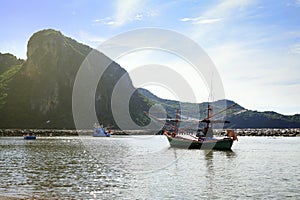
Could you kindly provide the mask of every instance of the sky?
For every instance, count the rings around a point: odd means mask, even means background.
[[[31,35],[40,30],[50,28],[59,30],[65,35],[95,48],[108,39],[124,32],[140,28],[153,27],[172,30],[184,35],[199,44],[212,60],[216,67],[223,82],[226,98],[237,102],[245,108],[260,111],[274,111],[288,115],[300,113],[300,7],[300,0],[213,0],[207,1],[185,0],[164,1],[158,0],[113,0],[109,1],[89,0],[72,0],[66,1],[56,0],[46,1],[30,0],[24,1],[12,0],[8,1],[0,0],[1,4],[0,11],[1,22],[0,41],[0,53],[10,52],[20,58],[26,59],[26,45]],[[126,59],[120,59],[118,63],[125,69],[129,69],[138,64],[135,59],[143,58],[145,60],[153,59],[153,52],[137,52],[134,57],[129,55]],[[148,86],[156,95],[166,98],[174,98],[171,93],[164,88]],[[179,59],[166,57],[164,59],[151,61],[167,64],[168,59],[171,65],[185,67]],[[206,101],[208,93],[204,91],[200,100]]]

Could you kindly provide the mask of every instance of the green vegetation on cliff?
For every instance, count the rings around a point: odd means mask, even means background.
[[[20,59],[17,59],[17,57],[11,54],[7,53],[4,54],[0,53],[0,74],[1,74],[6,71],[10,69],[12,67],[17,66],[15,65],[20,65],[24,63],[24,60]]]
[[[49,29],[37,32],[30,38],[27,48],[27,60],[17,67],[13,67],[2,75],[0,82],[3,86],[0,89],[2,107],[0,109],[0,127],[5,128],[64,128],[69,129],[74,127],[72,112],[72,91],[75,78],[78,70],[84,60],[93,49],[61,34],[59,31]],[[98,58],[101,62],[98,63],[99,67],[105,66],[107,62],[111,63],[98,85],[95,101],[97,115],[102,123],[116,125],[111,114],[110,103],[110,99],[114,86],[121,76],[127,73],[125,70],[100,52],[96,52]],[[140,114],[144,112],[141,109],[147,108],[147,102],[145,105],[145,99],[136,93],[133,97],[135,104],[143,105],[136,109],[132,109],[132,115],[141,125],[147,121],[147,117]],[[129,79],[127,88],[133,88]],[[93,124],[89,124],[87,128],[91,128]],[[46,123],[49,119],[52,123]],[[6,81],[9,77],[10,81]]]
[[[0,111],[6,103],[7,98],[9,90],[8,85],[15,75],[21,68],[24,61],[22,59],[18,59],[14,56],[11,54],[1,54],[0,52]]]

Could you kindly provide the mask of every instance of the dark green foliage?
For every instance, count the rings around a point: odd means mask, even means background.
[[[13,79],[14,75],[21,69],[22,65],[15,65],[17,66],[12,66],[7,70],[0,74],[0,111],[2,107],[5,106],[8,94],[8,86],[9,82]]]
[[[9,90],[8,85],[15,75],[21,68],[22,67],[22,63],[24,63],[24,60],[20,59],[18,59],[14,56],[11,54],[5,53],[7,54],[1,54],[0,52],[0,110],[4,107],[7,101],[7,98]]]
[[[143,95],[138,92],[138,90],[136,90],[133,95],[132,95],[130,100],[129,109],[131,116],[132,119],[137,125],[142,126],[149,124],[150,120],[148,117],[143,117],[147,115],[145,115],[144,111],[148,111],[150,106],[152,105],[152,102]]]
[[[7,53],[4,54],[0,53],[0,74],[1,74],[11,68],[17,65],[21,65],[24,61],[25,60],[19,59],[17,59],[14,55]]]

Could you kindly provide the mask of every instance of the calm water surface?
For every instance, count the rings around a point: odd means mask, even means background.
[[[169,148],[167,140],[164,136],[133,136],[104,138],[82,137],[59,137],[39,138],[34,141],[26,141],[21,138],[10,138],[6,137],[0,138],[0,197],[14,197],[26,199],[157,199],[205,199],[220,198],[224,199],[249,198],[300,199],[299,187],[300,183],[300,138],[266,137],[239,137],[239,141],[234,143],[232,152],[176,149]]]

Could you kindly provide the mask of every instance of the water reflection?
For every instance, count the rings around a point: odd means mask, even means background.
[[[39,139],[35,141],[30,141],[16,140],[20,145],[10,145],[6,147],[6,151],[2,151],[4,147],[1,144],[1,152],[8,152],[12,153],[1,159],[1,166],[0,170],[6,175],[1,179],[0,190],[0,194],[17,194],[17,198],[32,198],[36,199],[55,198],[53,199],[65,197],[74,198],[86,197],[90,195],[93,197],[106,196],[110,196],[118,188],[128,188],[128,184],[123,180],[128,178],[128,174],[124,174],[119,170],[108,167],[106,164],[99,162],[85,150],[79,140],[73,138],[63,139],[59,138],[55,139]]]
[[[261,139],[255,138],[256,143],[251,139],[240,140],[234,151],[218,151],[192,150],[168,148],[164,149],[160,146],[168,143],[161,137],[156,137],[147,145],[134,144],[133,142],[127,142],[129,138],[112,138],[114,145],[97,140],[93,141],[92,137],[86,139],[86,142],[92,142],[99,151],[103,148],[103,154],[96,159],[92,152],[88,151],[79,138],[72,137],[64,138],[39,138],[35,141],[25,141],[21,138],[0,138],[0,173],[1,177],[0,188],[0,196],[14,196],[18,198],[41,199],[141,199],[149,198],[154,199],[202,199],[225,198],[234,199],[247,197],[254,198],[275,196],[283,199],[288,196],[298,200],[299,192],[294,186],[299,182],[299,175],[296,173],[299,165],[299,160],[295,159],[299,154],[299,138],[293,138],[277,140]],[[256,187],[264,183],[266,187]],[[282,148],[278,148],[279,143]]]

